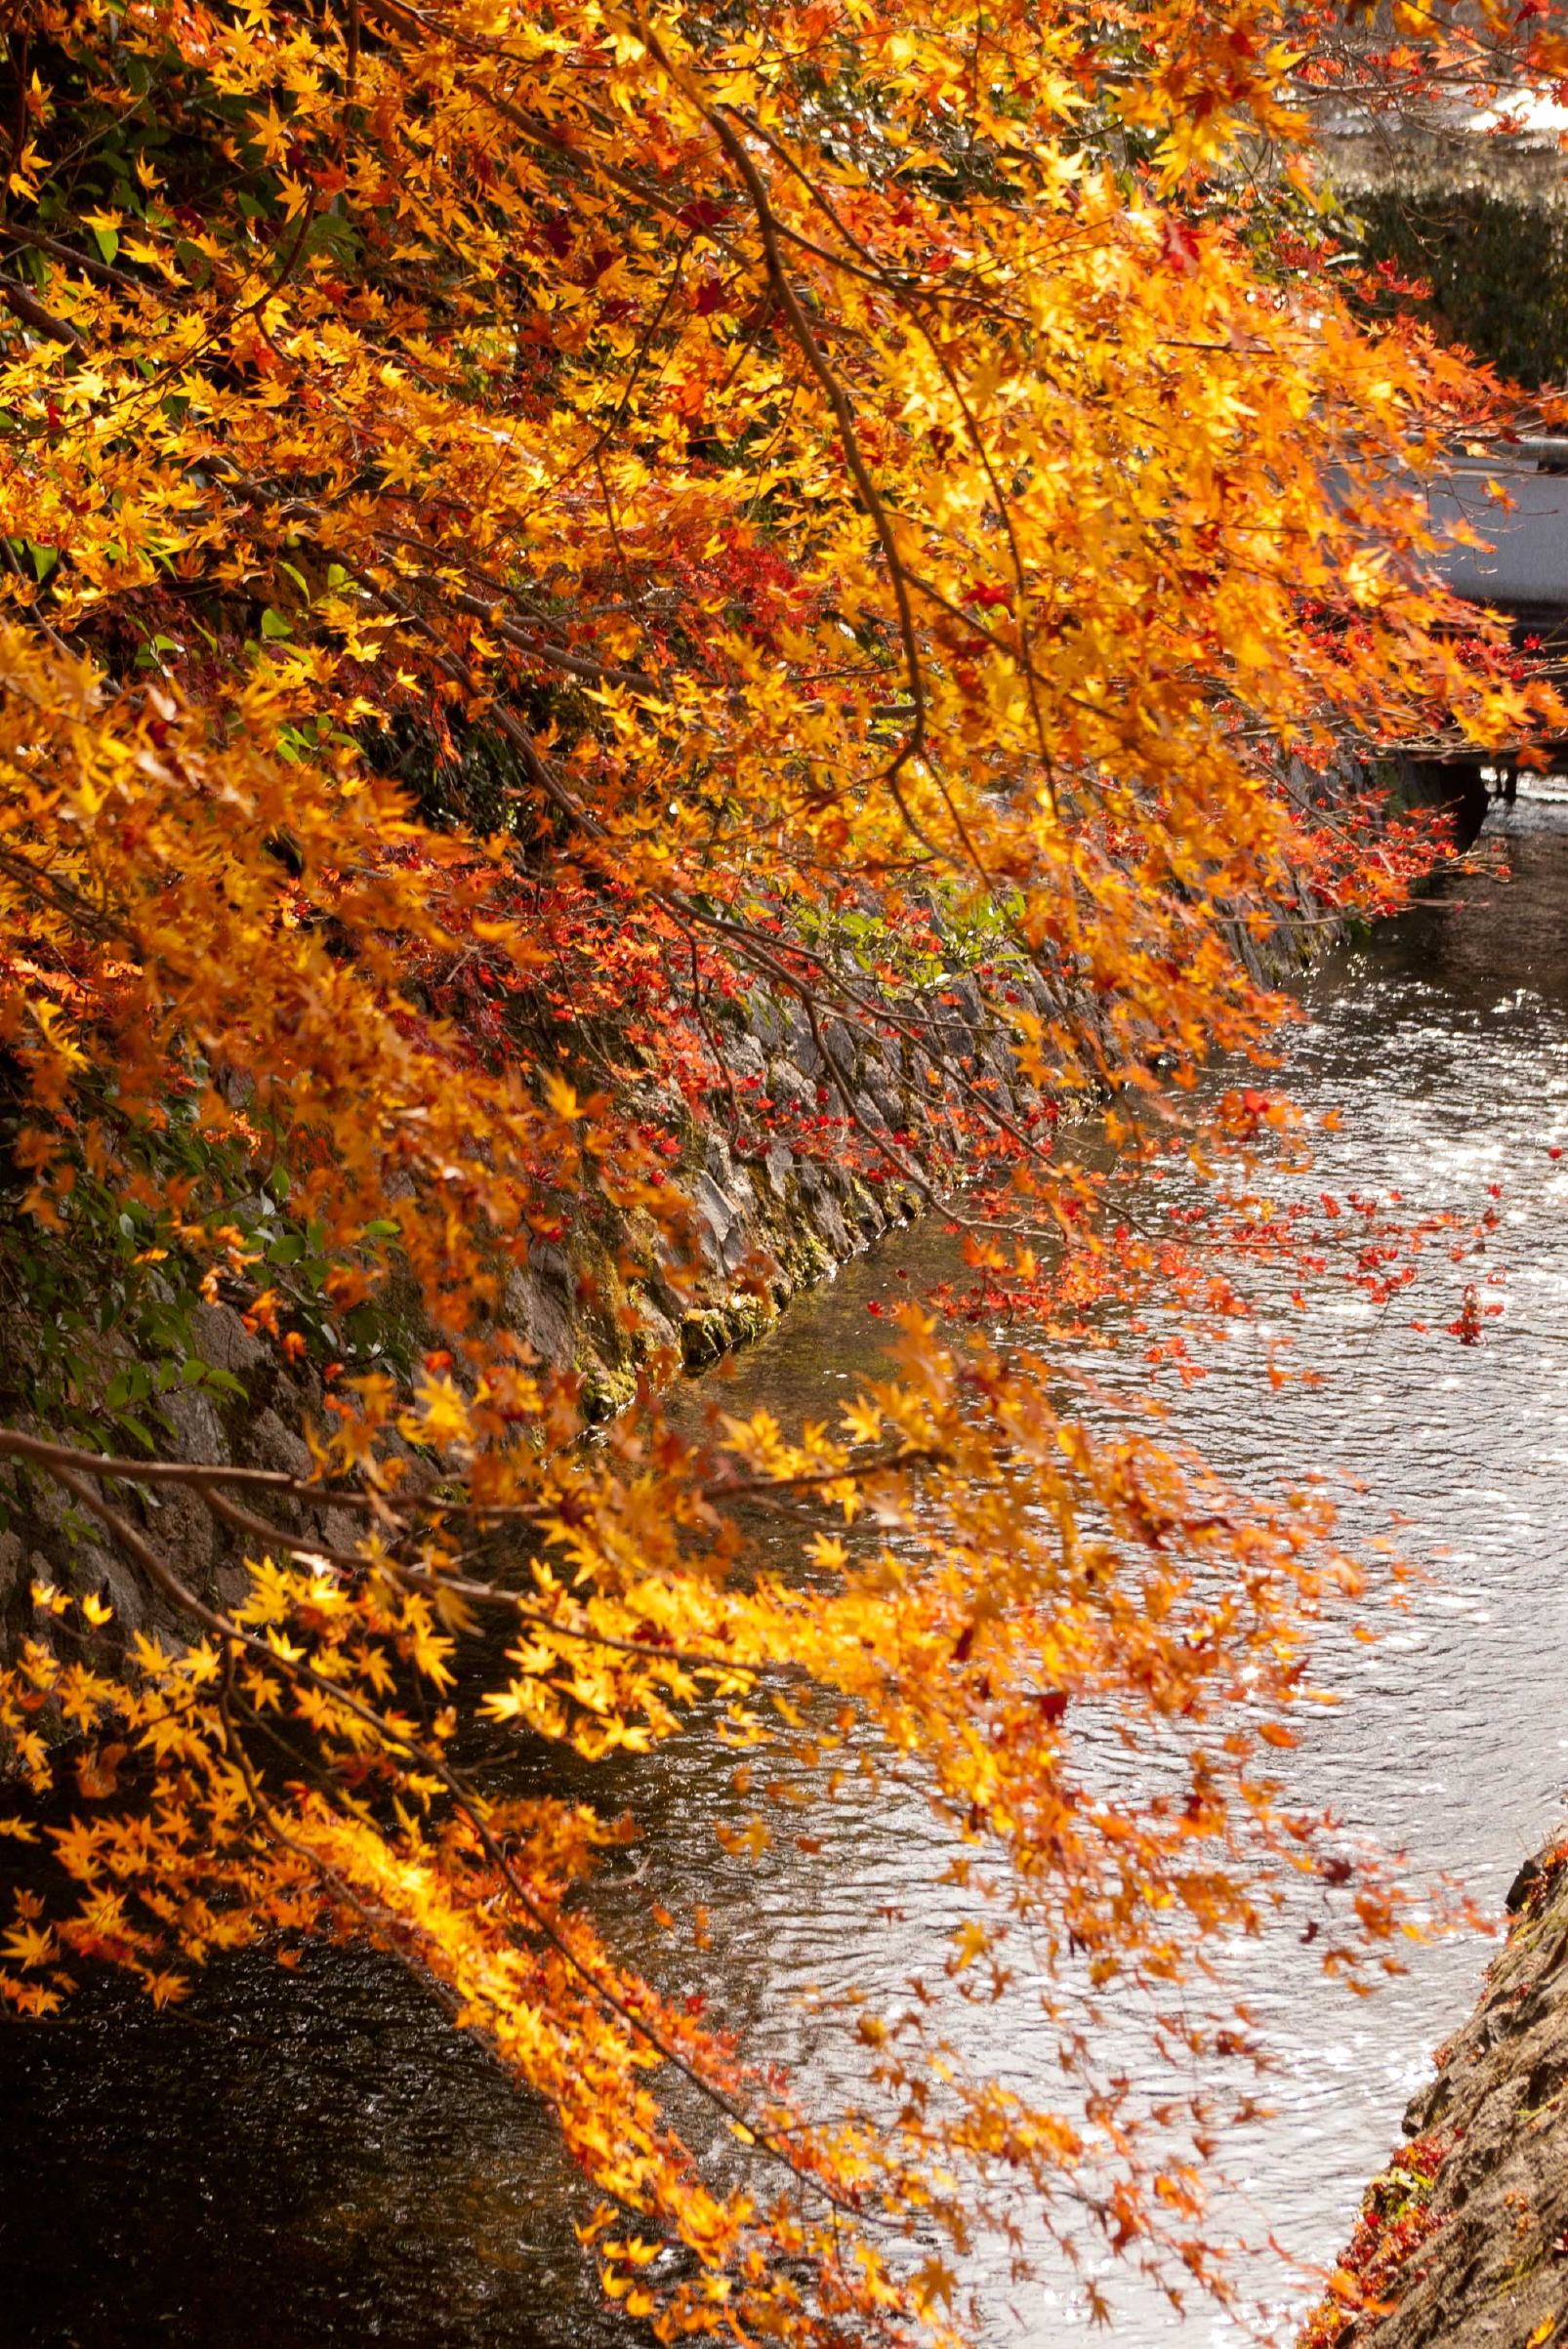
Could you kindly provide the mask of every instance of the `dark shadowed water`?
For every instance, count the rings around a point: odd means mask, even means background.
[[[1293,1767],[1293,1788],[1428,1871],[1456,1870],[1494,1912],[1518,1863],[1552,1825],[1568,1785],[1568,1731],[1557,1681],[1568,1639],[1568,1176],[1547,1151],[1568,1140],[1568,834],[1521,827],[1506,839],[1510,882],[1465,882],[1320,974],[1289,1051],[1289,1087],[1308,1109],[1343,1108],[1314,1178],[1337,1192],[1402,1189],[1410,1209],[1485,1206],[1488,1183],[1505,1184],[1491,1260],[1507,1268],[1506,1311],[1475,1348],[1447,1337],[1465,1270],[1435,1251],[1420,1294],[1381,1318],[1352,1291],[1333,1291],[1300,1330],[1300,1354],[1324,1383],[1271,1393],[1260,1330],[1217,1350],[1202,1382],[1171,1395],[1176,1427],[1254,1485],[1283,1488],[1312,1469],[1359,1476],[1345,1521],[1370,1536],[1402,1511],[1405,1544],[1434,1570],[1375,1647],[1331,1635],[1321,1672],[1346,1702],[1318,1717]],[[197,2349],[491,2349],[631,2343],[636,2329],[598,2308],[570,2226],[582,2207],[548,2131],[391,1966],[357,1954],[317,1952],[291,1976],[257,1958],[227,1967],[186,2008],[159,2018],[118,1992],[59,2027],[0,2027],[0,2344],[105,2349],[163,2342]],[[922,1804],[894,1788],[844,1796],[811,1826],[823,1848],[805,1856],[784,1835],[756,1870],[724,1859],[711,1828],[736,1807],[724,1766],[695,1738],[605,1792],[636,1803],[648,1834],[636,1874],[604,1887],[605,1916],[634,1953],[647,1946],[649,1900],[709,1909],[712,1947],[676,1966],[827,2087],[842,2058],[795,2004],[807,1986],[887,1985],[939,1955],[955,1896],[931,1891],[943,1835]],[[1246,1953],[1249,1991],[1281,2058],[1271,2117],[1231,2147],[1232,2222],[1275,2233],[1302,2261],[1332,2258],[1437,2043],[1470,2004],[1488,1950],[1474,1937],[1413,1947],[1406,1978],[1365,2002],[1327,1983],[1292,1934]],[[878,1330],[866,1304],[952,1265],[951,1243],[928,1230],[850,1269],[735,1366],[727,1405],[818,1417],[874,1366]],[[1071,2280],[1010,2292],[976,2254],[988,2343],[1040,2345],[1089,2337]],[[1206,2307],[1178,2319],[1153,2295],[1111,2283],[1119,2339],[1236,2344],[1235,2324]],[[1013,2074],[1048,2079],[1054,2041],[999,2008],[972,2016],[972,2047]],[[1310,2278],[1274,2261],[1247,2270],[1249,2285],[1281,2324],[1311,2295]]]

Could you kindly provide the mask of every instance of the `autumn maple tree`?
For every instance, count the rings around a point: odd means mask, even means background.
[[[591,2231],[607,2288],[660,2335],[889,2342],[947,2326],[955,2249],[1015,2200],[1205,2277],[1197,2157],[1145,2156],[1075,2026],[1056,2103],[966,2071],[935,2015],[858,2016],[864,2095],[825,2114],[616,1958],[577,1889],[625,1826],[575,1799],[507,1798],[469,1757],[475,1721],[594,1760],[675,1733],[911,1757],[986,1879],[948,1963],[983,1967],[1005,1923],[1073,1975],[1082,2008],[1177,1981],[1210,1935],[1253,1927],[1291,1874],[1322,1879],[1317,1834],[1274,1784],[1317,1610],[1357,1579],[1314,1511],[1250,1504],[1156,1440],[1065,1404],[1051,1333],[1164,1277],[1210,1311],[1223,1283],[1102,1214],[1107,1177],[1008,1105],[900,983],[956,924],[983,925],[996,1014],[1040,1103],[1098,1097],[1135,1155],[1216,1052],[1265,1054],[1280,1006],[1256,979],[1255,940],[1395,903],[1437,845],[1386,819],[1370,787],[1384,746],[1518,745],[1560,723],[1548,688],[1434,582],[1421,479],[1454,440],[1498,429],[1497,385],[1413,330],[1376,328],[1339,287],[1302,106],[1371,37],[1330,10],[1063,0],[786,0],[772,10],[469,0],[23,0],[0,83],[0,973],[9,1411],[0,1455],[114,1549],[165,1628],[126,1636],[98,1593],[39,1584],[35,1627],[0,1673],[8,1832],[23,1856],[0,1989],[21,2015],[55,2014],[90,1961],[124,1965],[166,2002],[217,1953],[350,1931],[397,1952],[556,2119],[603,2205]],[[972,1268],[1014,1317],[1007,1350],[908,1304],[885,1370],[834,1425],[671,1424],[651,1359],[634,1402],[590,1448],[581,1374],[532,1354],[506,1314],[508,1275],[589,1223],[617,1232],[621,1277],[690,1295],[702,1262],[675,1125],[647,1116],[649,1076],[763,1151],[784,1113],[725,1091],[717,1010],[753,998],[901,1044],[948,1121],[893,1136],[864,1121],[833,1056],[820,1141],[966,1223]],[[177,1457],[157,1409],[171,1378],[203,1380],[191,1310],[219,1300],[324,1379],[309,1477]],[[1386,73],[1563,75],[1544,22],[1397,7]],[[245,1546],[244,1595],[224,1601],[164,1545],[149,1499],[177,1484]],[[1397,1926],[1386,1885],[1349,1886],[1322,1942],[1331,1964],[1375,1964]],[[1214,1095],[1203,1151],[1293,1145],[1283,1105],[1247,1088]],[[745,1511],[786,1496],[807,1517],[797,1573],[763,1569]],[[1096,1776],[1074,1730],[1093,1716],[1176,1775]],[[722,2164],[673,2115],[669,2086],[730,2146]],[[1234,1210],[1228,1264],[1261,1228]]]

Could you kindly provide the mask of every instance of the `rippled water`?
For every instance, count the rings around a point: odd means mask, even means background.
[[[1345,1522],[1369,1536],[1403,1511],[1406,1542],[1434,1571],[1376,1647],[1330,1638],[1323,1670],[1347,1701],[1319,1718],[1292,1767],[1295,1790],[1409,1856],[1417,1873],[1454,1869],[1494,1911],[1517,1864],[1552,1825],[1568,1782],[1568,1729],[1555,1685],[1568,1621],[1559,1541],[1568,1504],[1568,1176],[1546,1152],[1568,1141],[1568,835],[1520,827],[1506,840],[1509,882],[1465,882],[1319,974],[1289,1051],[1289,1086],[1308,1109],[1343,1108],[1343,1128],[1322,1146],[1317,1180],[1337,1191],[1401,1188],[1411,1209],[1483,1206],[1490,1181],[1506,1184],[1492,1259],[1507,1267],[1506,1313],[1472,1349],[1441,1334],[1466,1276],[1435,1252],[1423,1294],[1380,1319],[1347,1292],[1309,1319],[1301,1352],[1325,1383],[1271,1396],[1257,1342],[1220,1347],[1204,1381],[1170,1397],[1176,1428],[1254,1485],[1284,1487],[1313,1468],[1361,1477]],[[391,1966],[359,1954],[316,1952],[291,1977],[255,1958],[229,1967],[186,2008],[160,2018],[117,1992],[57,2028],[0,2028],[0,2340],[26,2349],[393,2344],[399,2349],[596,2349],[636,2335],[598,2305],[571,2232],[573,2185],[547,2130]],[[647,1841],[602,1903],[626,1945],[644,1946],[650,1898],[710,1910],[712,1950],[680,1959],[691,1980],[826,2081],[839,2059],[793,2002],[806,1985],[895,1984],[930,1957],[953,1896],[931,1893],[941,1834],[920,1802],[888,1786],[812,1818],[815,1855],[782,1840],[756,1871],[723,1860],[710,1829],[731,1797],[712,1751],[693,1738],[604,1793],[616,1804],[635,1792]],[[1226,2216],[1278,2236],[1300,2260],[1331,2258],[1430,2057],[1472,1999],[1488,1948],[1470,1937],[1416,1949],[1406,1978],[1366,2002],[1334,1989],[1291,1935],[1259,1951],[1248,1988],[1281,2059],[1272,2116],[1229,2148],[1242,2192]],[[849,1269],[734,1367],[725,1404],[818,1413],[873,1364],[878,1330],[866,1304],[951,1262],[949,1243],[927,1230]],[[980,2257],[989,2341],[1040,2345],[1088,2336],[1072,2284],[994,2289]],[[1117,2338],[1206,2349],[1243,2336],[1208,2307],[1178,2319],[1146,2291],[1113,2288]],[[973,2045],[1018,2075],[1048,2077],[1053,2044],[997,2009],[973,2020]],[[1277,2319],[1310,2297],[1310,2279],[1277,2261],[1247,2273]]]

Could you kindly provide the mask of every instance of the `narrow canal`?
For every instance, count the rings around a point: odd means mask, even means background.
[[[1408,1858],[1415,1875],[1452,1869],[1494,1913],[1518,1863],[1549,1829],[1568,1791],[1568,1726],[1556,1680],[1568,1642],[1568,834],[1525,807],[1501,845],[1509,878],[1464,882],[1319,973],[1289,1050],[1288,1086],[1309,1111],[1343,1110],[1314,1178],[1335,1192],[1402,1190],[1409,1210],[1480,1207],[1503,1184],[1492,1260],[1506,1267],[1506,1311],[1474,1347],[1447,1336],[1464,1276],[1436,1250],[1422,1290],[1381,1317],[1353,1291],[1334,1291],[1302,1325],[1300,1356],[1323,1381],[1271,1394],[1259,1343],[1217,1347],[1201,1381],[1170,1393],[1175,1427],[1254,1487],[1282,1490],[1312,1469],[1345,1478],[1345,1527],[1369,1540],[1401,1513],[1403,1545],[1431,1571],[1373,1647],[1331,1633],[1319,1675],[1342,1695],[1292,1760],[1292,1791]],[[290,1975],[249,1959],[162,2018],[115,1991],[55,2027],[0,2030],[0,2338],[22,2349],[122,2349],[154,2341],[193,2348],[601,2349],[635,2335],[598,2305],[570,2223],[581,2207],[548,2132],[390,1965],[351,1952],[317,1952]],[[898,1984],[937,1949],[954,1894],[933,1892],[942,1835],[914,1796],[849,1791],[812,1826],[813,1853],[784,1834],[756,1869],[724,1859],[711,1831],[735,1806],[722,1759],[694,1739],[644,1769],[635,1792],[646,1845],[600,1899],[634,1951],[654,1899],[684,1917],[704,1903],[710,1948],[683,1960],[698,1987],[831,2089],[837,2040],[817,2038],[798,1999],[811,1986]],[[1280,2063],[1267,2092],[1274,2111],[1230,2144],[1222,2221],[1308,2262],[1332,2259],[1435,2045],[1468,2009],[1488,1950],[1473,1935],[1413,1948],[1406,1977],[1365,2001],[1327,1982],[1293,1934],[1260,1945],[1247,1987]],[[849,1269],[731,1369],[725,1407],[817,1414],[874,1367],[879,1325],[867,1305],[954,1266],[952,1243],[925,1230]],[[989,2343],[1042,2345],[1089,2337],[1081,2290],[1067,2275],[1011,2287],[976,2253]],[[1152,2293],[1107,2275],[1118,2339],[1232,2349],[1246,2334],[1207,2305],[1178,2318]],[[1310,2274],[1269,2251],[1242,2269],[1249,2295],[1282,2331],[1314,2294]],[[1008,2012],[1005,2024],[974,2017],[974,2049],[1023,2077],[1053,2060]]]

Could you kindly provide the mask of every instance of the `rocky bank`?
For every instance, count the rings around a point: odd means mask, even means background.
[[[1472,2016],[1436,2056],[1436,2077],[1412,2102],[1404,2118],[1407,2144],[1367,2191],[1358,2228],[1298,2349],[1530,2349],[1568,2340],[1568,1837],[1565,1834],[1522,1869],[1508,1896],[1509,1927]]]

